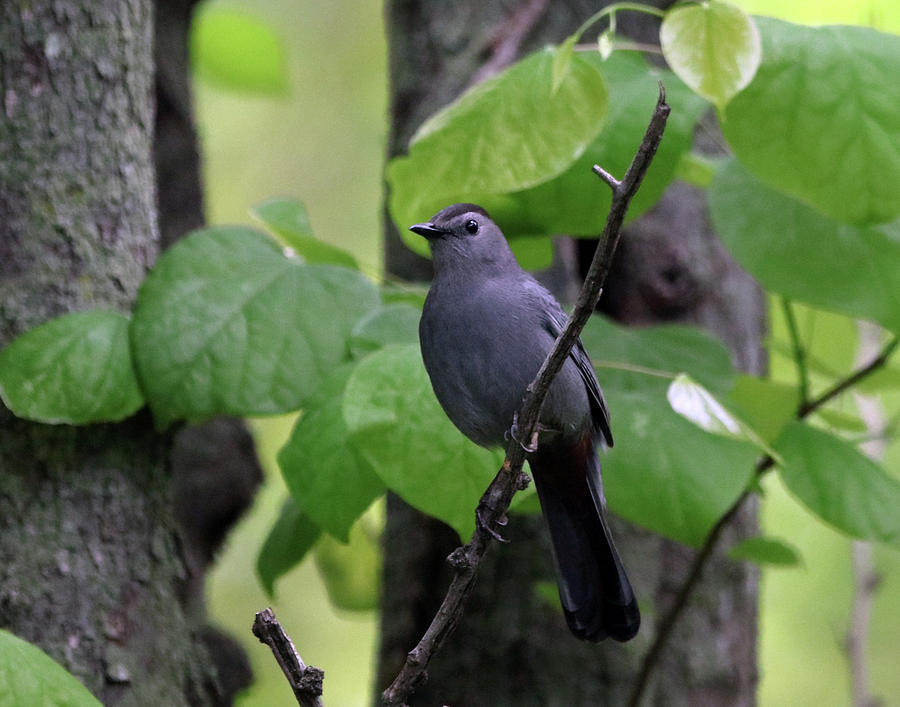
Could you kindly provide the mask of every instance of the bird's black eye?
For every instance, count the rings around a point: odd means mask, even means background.
[[[478,233],[479,225],[475,219],[471,219],[466,222],[465,227],[466,231],[472,234]]]

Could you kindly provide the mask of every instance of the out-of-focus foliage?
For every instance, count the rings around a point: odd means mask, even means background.
[[[191,63],[197,75],[231,90],[255,92],[263,94],[281,94],[288,90],[289,86],[282,41],[277,31],[259,18],[249,13],[232,9],[209,3],[203,3],[195,14],[190,45]]]

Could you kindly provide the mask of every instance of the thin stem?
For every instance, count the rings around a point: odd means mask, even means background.
[[[816,398],[803,405],[798,412],[798,417],[803,418],[847,390],[874,371],[884,366],[890,357],[897,349],[900,344],[900,337],[895,336],[872,361],[858,369],[846,378],[842,380]]]
[[[665,11],[658,8],[640,3],[632,2],[619,2],[608,6],[600,10],[583,22],[573,35],[576,37],[576,43],[587,30],[595,23],[607,16],[613,16],[620,11],[632,11],[643,12],[661,18],[665,17]]]
[[[790,337],[792,354],[796,366],[800,393],[800,406],[801,410],[809,401],[809,376],[805,350],[800,335],[791,301],[783,296],[780,301]]]

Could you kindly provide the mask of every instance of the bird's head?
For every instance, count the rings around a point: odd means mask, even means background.
[[[503,234],[484,209],[479,206],[468,203],[458,203],[447,207],[438,212],[430,221],[410,226],[410,230],[426,238],[432,252],[436,274],[447,268],[463,268],[476,271],[483,267],[505,267],[509,265],[518,266]]]

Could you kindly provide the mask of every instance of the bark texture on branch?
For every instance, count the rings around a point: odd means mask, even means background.
[[[463,621],[430,666],[428,683],[417,691],[411,704],[573,705],[619,705],[625,703],[636,672],[653,635],[656,617],[676,593],[694,552],[613,519],[613,530],[641,602],[645,621],[638,639],[628,644],[582,644],[571,637],[557,608],[535,586],[554,586],[549,543],[542,519],[513,517],[503,534],[512,542],[491,550],[482,566]],[[614,317],[633,323],[676,321],[696,323],[717,333],[728,343],[740,368],[757,373],[766,365],[761,346],[763,301],[755,285],[728,257],[709,228],[701,195],[676,185],[653,212],[627,228],[601,306]],[[396,0],[386,4],[391,77],[391,155],[405,152],[408,139],[423,119],[459,94],[491,53],[507,19],[523,4],[503,1],[444,4],[412,0]],[[755,703],[757,573],[752,567],[723,559],[720,552],[709,568],[662,660],[645,705],[750,705]],[[385,541],[384,610],[378,689],[388,684],[434,614],[450,579],[444,558],[459,543],[452,531],[390,497]],[[595,2],[554,2],[525,37],[519,55],[566,36],[598,8]],[[408,278],[428,279],[431,264],[410,254],[387,219],[387,270]],[[657,21],[620,16],[619,30],[643,41]],[[755,531],[754,509],[748,509],[731,535],[744,536]],[[715,460],[698,460],[714,473]]]
[[[127,310],[159,248],[152,153],[153,104],[152,7],[150,0],[41,0],[33,3],[0,3],[0,80],[3,90],[0,112],[0,347],[24,331],[64,312],[95,308]],[[81,679],[104,704],[209,705],[214,682],[205,650],[178,601],[185,570],[169,501],[168,439],[155,433],[148,415],[142,413],[124,423],[80,428],[34,424],[18,420],[0,406],[0,625],[39,645]]]

